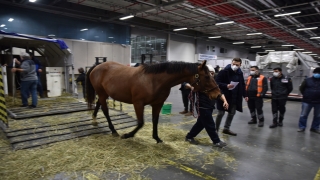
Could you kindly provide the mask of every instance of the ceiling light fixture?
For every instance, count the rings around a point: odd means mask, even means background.
[[[186,30],[188,28],[179,28],[177,29],[173,29],[173,31],[175,31]]]
[[[11,18],[8,18],[10,19],[7,21],[11,22],[15,19]]]
[[[0,27],[2,27],[7,26],[5,24],[1,24]]]
[[[51,37],[56,36],[54,34],[50,34],[47,36]]]
[[[308,54],[311,55],[318,55],[316,54]]]
[[[29,2],[36,2],[36,0],[29,0]]]
[[[207,38],[211,39],[216,38],[221,38],[221,36],[214,36],[210,37]]]
[[[80,31],[87,31],[88,29],[86,27],[85,29],[81,29]]]
[[[276,50],[274,50],[264,50],[267,51],[271,51],[269,52],[274,51]]]
[[[220,25],[231,24],[235,22],[233,21],[228,21],[224,22],[214,24],[217,26]]]
[[[261,46],[251,46],[251,48],[261,48]]]
[[[274,17],[278,17],[290,15],[299,14],[302,12],[300,11],[296,11],[298,12],[294,12],[281,14],[274,15]]]
[[[312,37],[309,39],[319,39],[320,37]]]
[[[111,39],[114,37],[107,37]]]
[[[301,52],[307,54],[308,54],[313,52]]]
[[[291,44],[287,45],[281,45],[284,46],[295,46],[293,45],[289,45]]]
[[[319,28],[317,27],[311,27],[309,28],[302,28],[296,30],[298,31],[311,30]]]
[[[135,16],[133,15],[130,15],[120,18],[120,20],[125,20],[126,19],[133,18]]]
[[[182,3],[182,5],[190,8],[196,8],[194,6],[184,3]]]
[[[232,44],[243,44],[245,42],[235,42]]]
[[[250,36],[251,35],[261,35],[263,33],[248,33],[250,34],[246,34]]]
[[[305,49],[294,49],[292,50],[299,51],[303,51]]]

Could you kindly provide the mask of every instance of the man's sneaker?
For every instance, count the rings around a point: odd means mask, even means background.
[[[314,132],[320,134],[320,130],[318,129],[310,129],[311,132]]]
[[[185,141],[187,141],[191,144],[197,145],[200,143],[193,138],[185,138]]]
[[[250,124],[257,124],[257,120],[256,119],[252,119],[247,123]]]
[[[32,109],[37,107],[33,105],[29,105],[28,108]]]
[[[299,132],[304,132],[306,130],[301,128],[300,128],[296,131]]]
[[[191,112],[189,112],[184,115],[186,116],[192,116],[194,114]]]
[[[221,141],[219,143],[215,143],[214,142],[213,147],[217,147],[222,148],[227,146],[227,144],[225,142]]]
[[[258,127],[263,127],[264,125],[264,121],[259,121]]]

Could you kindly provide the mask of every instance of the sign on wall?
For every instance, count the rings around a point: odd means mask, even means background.
[[[217,59],[217,55],[212,55],[202,54],[198,54],[198,60],[213,60]]]

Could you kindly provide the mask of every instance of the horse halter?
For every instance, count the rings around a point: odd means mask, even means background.
[[[193,86],[194,84],[199,85],[200,80],[199,75],[200,74],[196,74],[194,75],[195,81],[189,85]],[[215,83],[216,86],[214,88],[202,91],[203,93],[207,93],[214,90],[215,89],[220,87],[216,84]],[[222,94],[218,95],[221,96],[221,95]]]

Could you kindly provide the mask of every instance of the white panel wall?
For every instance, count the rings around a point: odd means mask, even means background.
[[[178,61],[191,62],[195,62],[194,55],[195,57],[195,46],[193,43],[179,42],[170,40],[168,48],[169,48],[168,61]]]
[[[75,73],[78,73],[77,69],[81,67],[85,67],[89,65],[87,64],[88,58],[88,43],[86,42],[77,41],[73,41],[72,44],[73,48],[71,52],[72,52],[74,56],[74,63]]]
[[[107,61],[115,61],[120,63],[126,65],[130,64],[131,52],[131,46],[129,45],[112,44],[99,42],[93,42],[83,41],[64,39],[64,40],[73,54],[75,73],[76,74],[79,72],[76,70],[80,67],[84,68],[88,66],[92,66],[95,62],[95,57],[107,57]]]

